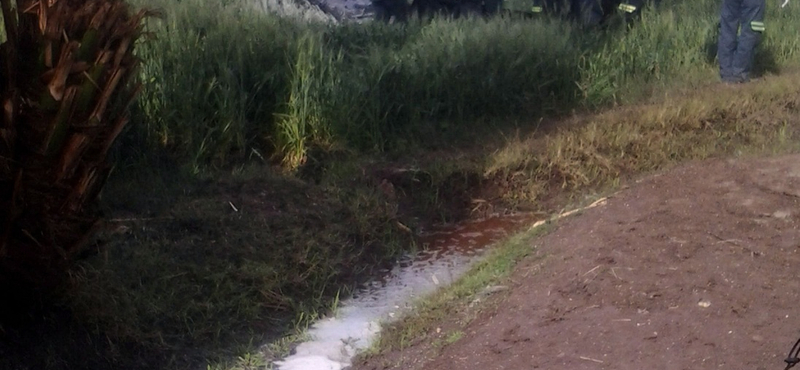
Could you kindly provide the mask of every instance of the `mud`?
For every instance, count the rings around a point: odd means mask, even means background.
[[[632,369],[783,369],[785,356],[800,333],[800,280],[797,273],[800,257],[800,155],[762,159],[715,160],[691,164],[642,180],[608,200],[606,204],[559,222],[552,232],[534,241],[532,257],[520,264],[507,282],[510,292],[493,296],[498,300],[464,328],[463,338],[440,349],[434,348],[435,332],[410,348],[373,357],[356,365],[356,369]]]

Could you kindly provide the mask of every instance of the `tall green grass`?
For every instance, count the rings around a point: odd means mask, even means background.
[[[195,167],[240,159],[257,152],[262,157],[275,154],[292,167],[302,163],[308,146],[331,142],[360,150],[384,150],[399,139],[420,140],[442,129],[441,121],[461,120],[460,126],[481,117],[545,111],[573,103],[578,72],[572,62],[579,51],[568,26],[554,22],[523,22],[507,20],[436,20],[431,23],[414,22],[404,25],[370,24],[333,27],[297,23],[252,11],[241,3],[222,5],[191,0],[183,2],[149,3],[166,9],[167,20],[151,22],[149,30],[159,37],[142,45],[144,90],[137,107],[141,123],[135,137],[162,148]]]
[[[328,141],[331,136],[329,122],[326,118],[326,98],[332,97],[331,93],[337,86],[335,67],[341,59],[341,54],[336,55],[326,54],[317,35],[304,34],[298,42],[297,56],[289,70],[290,82],[288,101],[284,106],[285,113],[277,114],[275,139],[279,152],[283,154],[283,163],[289,167],[295,168],[303,164],[306,156],[307,146],[309,142],[320,144]]]
[[[595,107],[614,102],[630,100],[646,96],[646,92],[659,87],[688,86],[708,83],[717,79],[716,50],[717,46],[719,5],[717,1],[700,0],[674,3],[656,10],[649,9],[633,27],[608,33],[598,43],[599,49],[591,50],[581,65],[581,87],[586,105]],[[770,3],[766,18],[768,28],[758,49],[753,72],[756,76],[779,72],[781,68],[797,64],[800,59],[797,39],[789,36],[799,31],[800,10],[793,8],[781,9]]]
[[[404,27],[396,26],[399,32],[407,33],[396,44],[382,45],[379,39],[370,40],[364,48],[350,52],[349,62],[340,66],[342,78],[333,108],[329,113],[336,134],[350,145],[362,150],[384,150],[407,140],[418,141],[448,130],[468,129],[479,118],[549,112],[575,103],[577,71],[571,62],[580,51],[570,27],[556,22],[522,22],[504,19],[485,20],[475,19],[450,20],[438,19],[426,24],[413,22]],[[348,49],[346,37],[338,37],[339,43],[330,45],[335,49]],[[355,32],[344,28],[332,32]],[[369,25],[364,27],[387,27],[383,25]]]
[[[148,3],[143,5],[160,7],[165,10],[166,19],[150,22],[147,30],[155,35],[155,39],[145,41],[139,51],[143,61],[141,71],[144,88],[136,106],[135,115],[138,128],[133,134],[133,141],[149,144],[145,148],[157,147],[195,167],[204,164],[220,164],[239,158],[253,150],[265,151],[266,139],[275,123],[273,115],[286,100],[290,78],[289,61],[303,32],[298,25],[275,18],[255,14],[252,9],[240,5],[196,0],[179,2]]]
[[[579,65],[581,72],[580,84],[584,99],[584,104],[594,107],[638,97],[656,85],[683,85],[698,82],[706,82],[713,77],[716,47],[717,4],[713,1],[690,1],[680,3],[654,11],[645,11],[641,19],[630,28],[608,33],[598,40],[596,46]]]
[[[658,86],[706,83],[716,79],[715,53],[718,12],[716,0],[676,2],[648,9],[632,27],[621,26],[591,33],[555,19],[435,19],[430,22],[413,21],[405,24],[364,23],[335,26],[301,23],[256,11],[240,0],[225,2],[148,0],[147,5],[165,8],[167,20],[150,22],[149,29],[158,37],[139,48],[145,61],[142,74],[146,87],[136,108],[140,125],[132,137],[164,150],[195,168],[238,161],[251,157],[280,159],[291,168],[301,165],[312,146],[342,147],[363,151],[384,151],[466,130],[484,118],[540,116],[580,108],[596,108],[645,96]],[[757,59],[758,73],[769,73],[799,62],[797,38],[790,37],[800,31],[800,9],[770,7],[767,16],[768,29]]]

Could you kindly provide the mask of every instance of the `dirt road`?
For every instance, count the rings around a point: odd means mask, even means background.
[[[687,165],[637,182],[608,200],[607,204],[560,222],[553,231],[535,241],[535,255],[519,265],[510,279],[510,292],[498,298],[497,308],[484,311],[463,329],[463,337],[435,351],[433,340],[424,340],[412,347],[372,358],[354,367],[358,369],[494,370],[505,369],[784,369],[783,357],[800,334],[800,162],[798,155],[761,159],[714,160]]]

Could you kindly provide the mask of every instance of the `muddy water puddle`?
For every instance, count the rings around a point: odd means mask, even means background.
[[[381,324],[400,316],[409,310],[415,299],[450,284],[462,275],[476,262],[481,259],[494,243],[532,224],[536,220],[532,214],[517,214],[491,217],[455,225],[438,227],[422,234],[418,240],[420,251],[406,256],[382,276],[358,289],[351,298],[341,303],[335,316],[320,320],[308,329],[309,340],[298,345],[291,355],[280,361],[275,362],[276,368],[282,370],[337,370],[346,369],[355,355],[369,346],[380,331]]]

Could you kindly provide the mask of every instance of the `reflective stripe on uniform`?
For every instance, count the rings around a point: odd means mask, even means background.
[[[763,22],[755,21],[751,21],[750,24],[752,31],[757,32],[764,32],[765,30],[765,26]]]
[[[540,6],[533,6],[531,10],[535,13],[539,13],[543,11],[543,8]]]
[[[619,3],[618,9],[628,13],[632,13],[636,11],[637,7],[633,5],[625,3],[621,3],[620,5]]]

